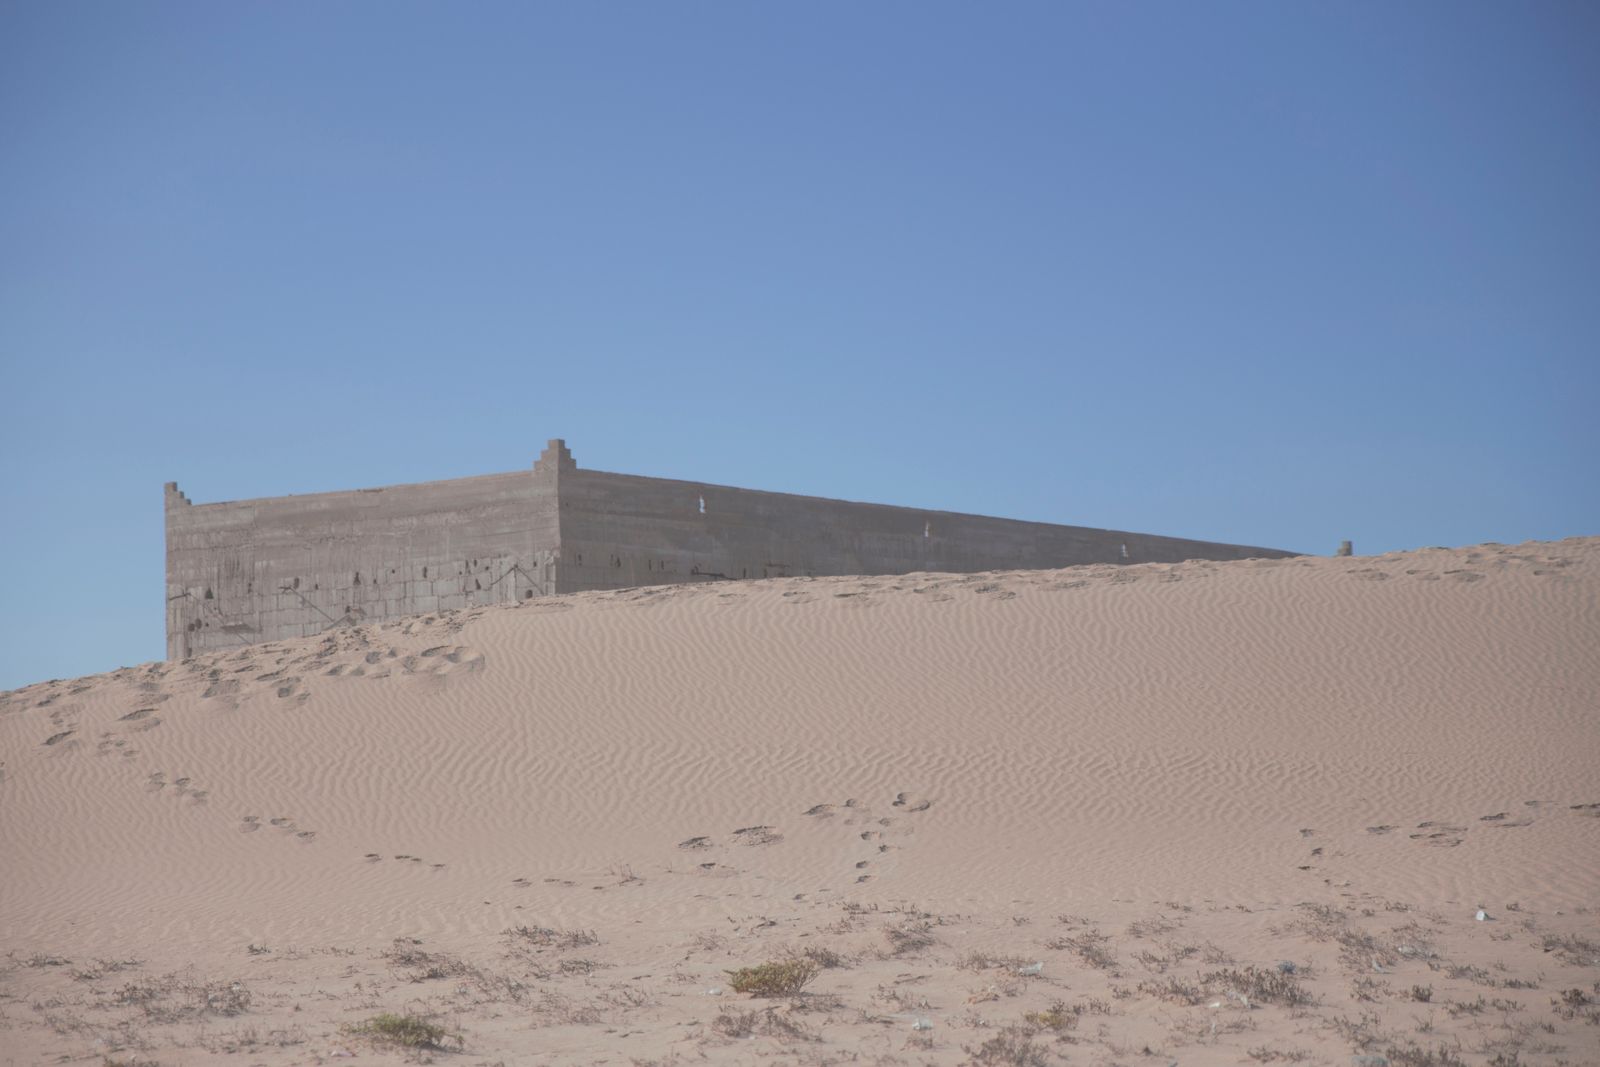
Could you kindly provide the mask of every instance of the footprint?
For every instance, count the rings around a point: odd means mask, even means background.
[[[297,832],[295,837],[303,843],[310,843],[317,835],[317,831],[303,830]]]
[[[148,775],[145,787],[147,791],[158,791],[165,788],[166,782],[164,772],[157,772]]]
[[[380,862],[383,858],[381,854],[375,853],[366,853],[364,859],[369,863],[373,863]]]
[[[905,808],[908,813],[920,812],[927,810],[931,807],[931,801],[926,799],[919,799],[908,793],[902,792],[897,794],[893,802],[892,806]]]
[[[201,695],[201,699],[205,699],[230,696],[237,693],[240,688],[240,683],[237,679],[214,680]]]
[[[41,743],[45,746],[53,746],[73,735],[76,731],[72,728],[64,731],[54,734]]]
[[[709,838],[704,836],[696,836],[679,843],[677,848],[687,850],[697,850],[711,847],[711,842]]]
[[[1464,839],[1441,832],[1437,832],[1429,834],[1410,834],[1411,839],[1418,840],[1431,847],[1455,847],[1460,845]]]
[[[737,843],[749,846],[755,846],[775,843],[782,840],[782,835],[769,826],[762,825],[743,828],[734,831],[732,836],[736,839]]]
[[[834,805],[825,803],[814,805],[814,806],[804,812],[803,815],[816,817],[819,816],[823,817],[830,816],[834,813],[835,809]]]
[[[1365,828],[1367,833],[1377,835],[1386,835],[1399,827],[1392,825],[1379,825]]]
[[[262,827],[258,816],[248,815],[241,818],[238,830],[242,833],[249,833],[257,831]]]
[[[118,721],[129,722],[136,722],[145,719],[154,714],[155,709],[152,707],[146,707],[128,713],[120,717]]]

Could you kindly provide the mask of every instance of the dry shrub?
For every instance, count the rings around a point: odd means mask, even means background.
[[[461,958],[441,953],[429,953],[416,947],[417,943],[410,939],[397,939],[381,957],[389,962],[396,975],[414,983],[446,979],[459,979],[471,984],[480,994],[492,1000],[507,1000],[520,1003],[526,997],[527,987],[517,979],[487,971]]]
[[[1066,950],[1075,954],[1085,963],[1097,969],[1115,970],[1117,963],[1116,957],[1109,949],[1110,938],[1096,931],[1088,930],[1074,936],[1057,938],[1047,942],[1045,947],[1055,950]]]
[[[817,1036],[805,1026],[774,1007],[746,1012],[723,1012],[711,1024],[712,1029],[719,1033],[732,1038],[742,1038],[760,1035],[783,1041],[809,1041],[818,1040]]]
[[[248,1011],[252,997],[242,982],[201,981],[179,974],[169,974],[157,979],[144,979],[127,983],[113,994],[113,1001],[119,1005],[139,1007],[147,1018],[157,1023],[170,1023],[207,1015],[234,1016]]]
[[[458,1034],[451,1034],[442,1026],[432,1021],[431,1017],[382,1013],[348,1029],[349,1033],[365,1037],[377,1044],[415,1049],[443,1049],[446,1039],[455,1042],[458,1047],[464,1047],[464,1038]]]
[[[803,957],[817,964],[822,969],[840,969],[848,967],[851,962],[849,958],[833,950],[820,947],[809,947],[801,953]]]
[[[893,956],[903,956],[924,950],[935,944],[936,940],[931,932],[932,926],[928,921],[910,920],[884,928],[884,935],[889,944],[889,954]]]
[[[1593,966],[1600,965],[1600,945],[1576,935],[1569,935],[1562,937],[1547,934],[1542,941],[1543,950],[1547,953],[1553,953],[1565,962],[1577,966]]]
[[[818,975],[820,968],[814,961],[804,958],[791,958],[783,961],[769,961],[756,966],[726,972],[729,976],[729,985],[735,992],[746,993],[759,997],[795,996]]]
[[[957,960],[956,965],[959,969],[978,971],[992,969],[1004,969],[1014,971],[1030,962],[1022,957],[1013,956],[993,955],[978,951],[973,951],[965,954]]]
[[[1310,1002],[1310,997],[1301,986],[1297,977],[1292,973],[1249,966],[1241,969],[1227,969],[1211,972],[1200,977],[1199,982],[1207,988],[1236,992],[1253,1003],[1274,1004],[1291,1007],[1301,1006]]]
[[[1056,1000],[1044,1011],[1026,1013],[1023,1017],[1024,1022],[1035,1029],[1062,1032],[1075,1028],[1084,1009],[1080,1006],[1069,1007],[1064,1001]]]
[[[1050,1067],[1051,1061],[1045,1049],[1035,1045],[1026,1031],[1017,1027],[1008,1027],[1001,1030],[978,1047],[964,1046],[964,1050],[971,1058],[969,1062],[976,1067]]]

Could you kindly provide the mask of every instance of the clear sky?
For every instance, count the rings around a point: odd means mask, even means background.
[[[517,470],[562,435],[582,466],[767,489],[1326,552],[1348,537],[1359,552],[1600,533],[1600,7],[1592,3],[859,3],[107,3],[0,0],[0,560],[0,689],[155,659],[164,655],[162,482],[175,479],[196,503]]]

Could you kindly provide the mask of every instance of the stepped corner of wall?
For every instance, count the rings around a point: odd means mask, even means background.
[[[554,475],[564,471],[572,471],[577,469],[577,465],[563,438],[549,439],[544,451],[535,462],[533,470],[537,474]]]

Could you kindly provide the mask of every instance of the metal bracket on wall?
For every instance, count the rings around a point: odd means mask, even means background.
[[[543,589],[543,584],[517,562],[513,562],[499,577],[495,579],[486,587],[485,591],[492,589],[514,572],[519,572],[538,588]]]
[[[302,603],[324,617],[332,625],[336,625],[340,620],[336,619],[329,615],[310,601],[302,594],[291,586],[284,585],[280,587],[280,592],[284,592],[291,593],[301,600]]]

